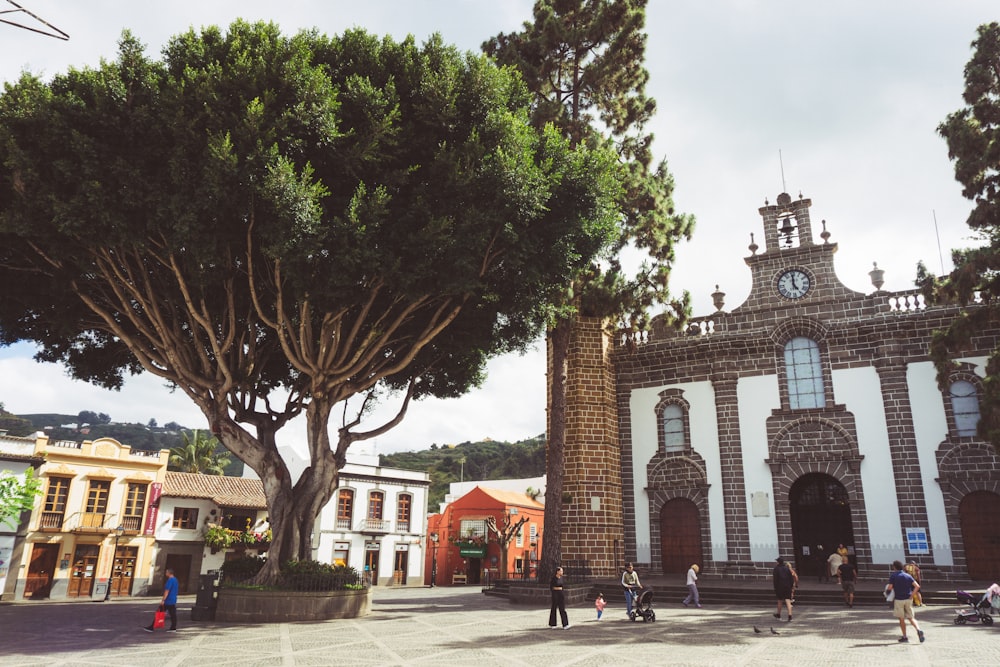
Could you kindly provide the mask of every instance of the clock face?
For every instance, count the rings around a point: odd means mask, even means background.
[[[806,295],[811,286],[810,278],[807,274],[800,270],[787,270],[779,276],[777,283],[778,292],[784,297],[792,299],[797,299]]]

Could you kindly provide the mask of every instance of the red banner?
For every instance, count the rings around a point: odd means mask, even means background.
[[[158,512],[162,490],[162,483],[151,483],[147,507],[146,523],[144,529],[144,534],[150,536],[155,534],[155,529],[158,516]]]

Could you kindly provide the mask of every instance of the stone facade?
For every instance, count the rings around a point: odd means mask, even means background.
[[[809,200],[783,194],[761,208],[764,250],[752,240],[746,262],[752,273],[752,290],[744,303],[726,313],[720,297],[715,314],[693,320],[684,331],[674,331],[657,319],[648,338],[637,346],[612,348],[597,321],[580,320],[571,365],[565,486],[572,496],[564,514],[563,556],[605,563],[608,555],[634,562],[649,573],[682,573],[692,561],[701,561],[704,572],[735,576],[767,576],[778,554],[791,559],[803,573],[819,572],[817,546],[829,553],[844,542],[863,572],[880,575],[895,558],[918,561],[926,572],[947,578],[1000,577],[998,566],[987,563],[983,545],[1000,537],[1000,459],[992,446],[968,430],[968,400],[952,394],[959,386],[980,392],[986,357],[1000,339],[1000,326],[983,332],[955,359],[960,365],[942,391],[927,353],[931,334],[945,327],[959,312],[956,307],[928,306],[915,291],[885,293],[876,267],[871,294],[852,291],[838,280],[832,259],[837,248],[823,222],[820,242],[814,242]],[[609,497],[596,521],[586,514],[591,497]],[[617,525],[623,526],[624,553],[619,556],[609,542],[618,538]],[[618,486],[612,461],[619,462],[621,505],[616,504]]]

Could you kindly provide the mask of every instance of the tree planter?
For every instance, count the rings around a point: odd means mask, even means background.
[[[547,584],[510,584],[508,598],[511,603],[538,606],[548,606],[551,601],[551,590]],[[584,603],[591,588],[591,583],[565,584],[564,591],[564,597],[567,605],[572,605]]]
[[[282,590],[269,591],[223,588],[219,593],[215,619],[222,622],[247,623],[263,623],[323,620],[342,618],[355,618],[369,615],[371,607],[371,589],[313,592],[286,591]]]

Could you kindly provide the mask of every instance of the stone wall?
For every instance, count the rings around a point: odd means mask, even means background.
[[[265,623],[324,620],[342,618],[354,618],[367,616],[371,609],[371,589],[315,592],[271,591],[225,588],[220,591],[215,617],[215,621],[239,623]]]

